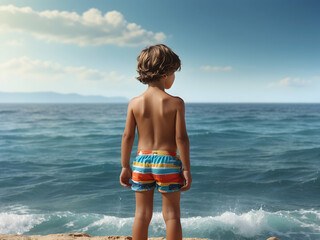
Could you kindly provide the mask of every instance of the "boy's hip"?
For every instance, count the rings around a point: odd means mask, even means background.
[[[143,167],[147,168],[151,167],[166,168],[180,168],[182,164],[180,158],[176,152],[167,151],[163,150],[139,150],[133,162],[133,166],[139,167]]]
[[[137,156],[148,155],[165,156],[169,156],[178,157],[178,156],[177,152],[164,150],[138,150],[137,152]]]

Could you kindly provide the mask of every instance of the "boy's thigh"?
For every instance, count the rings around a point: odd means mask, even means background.
[[[181,191],[176,191],[174,192],[166,193],[162,193],[162,209],[164,217],[165,218],[169,219],[172,218],[180,218],[180,203]]]
[[[151,190],[143,191],[135,191],[136,207],[136,209],[141,209],[139,208],[148,209],[152,211],[153,205],[153,203],[154,189]]]
[[[135,221],[139,219],[145,222],[150,222],[153,214],[153,198],[154,188],[153,190],[143,191],[136,191],[135,193],[136,201],[135,220]]]

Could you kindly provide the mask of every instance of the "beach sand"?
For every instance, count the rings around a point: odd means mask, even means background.
[[[92,236],[86,233],[60,233],[60,234],[38,235],[27,235],[9,234],[11,235],[0,234],[0,240],[72,240],[76,239],[81,240],[132,240],[132,237],[128,236]],[[183,240],[208,240],[210,239],[196,238],[183,238]],[[149,238],[149,240],[165,240],[165,238]],[[266,240],[278,240],[280,239],[273,237],[271,237]]]
[[[86,233],[60,233],[60,234],[38,235],[25,235],[9,234],[11,235],[0,234],[0,240],[72,240],[76,239],[81,240],[132,240],[132,236],[92,236]],[[208,240],[210,239],[192,238],[182,238],[185,240]],[[165,240],[165,238],[149,238],[149,240]]]

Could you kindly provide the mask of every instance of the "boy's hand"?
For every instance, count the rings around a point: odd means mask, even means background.
[[[185,184],[181,189],[181,191],[186,191],[190,189],[192,180],[191,173],[190,171],[183,170],[182,175],[184,179],[185,183]]]
[[[131,188],[132,183],[131,185],[129,182],[129,180],[132,176],[132,172],[131,168],[122,168],[122,170],[120,176],[120,183],[122,186]]]

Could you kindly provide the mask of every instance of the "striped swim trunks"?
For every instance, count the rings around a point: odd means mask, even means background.
[[[133,162],[132,171],[132,179],[130,179],[130,183],[132,184],[131,189],[135,191],[146,191],[151,190],[156,188],[159,192],[164,193],[179,191],[184,184],[184,180],[182,176],[182,163],[179,157],[176,152],[172,152],[163,150],[139,150]]]

